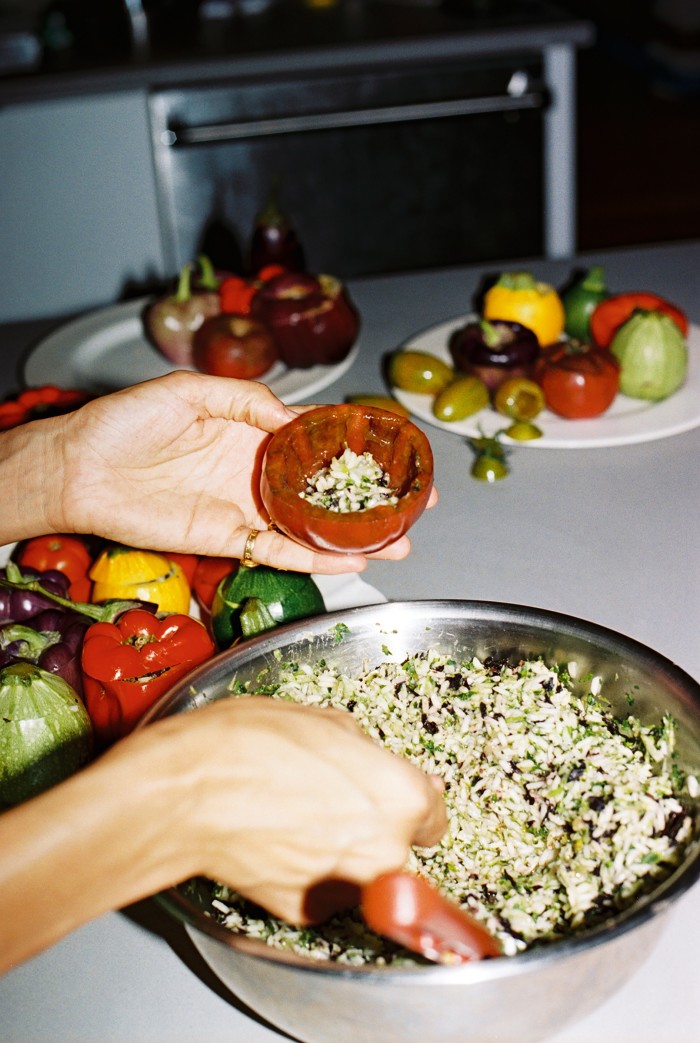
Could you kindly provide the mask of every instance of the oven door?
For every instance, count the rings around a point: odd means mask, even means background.
[[[155,91],[149,98],[165,256],[170,271],[205,251],[219,266],[243,271],[256,214],[276,182],[279,204],[292,221],[305,248],[309,268],[345,277],[538,255],[543,252],[543,116],[548,101],[540,63],[530,55],[520,60],[445,61],[383,70],[346,70]]]

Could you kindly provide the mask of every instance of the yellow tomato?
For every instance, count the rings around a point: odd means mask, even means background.
[[[109,599],[132,599],[156,603],[160,612],[188,613],[190,605],[190,588],[183,570],[180,565],[157,553],[126,547],[115,547],[102,552],[95,561],[89,574],[93,582],[92,601],[97,602]]]
[[[530,273],[524,272],[503,273],[500,278],[485,294],[483,305],[483,317],[488,320],[499,319],[518,323],[531,329],[537,337],[540,347],[554,343],[562,336],[565,324],[565,313],[563,304],[557,291],[549,284],[536,281]]]

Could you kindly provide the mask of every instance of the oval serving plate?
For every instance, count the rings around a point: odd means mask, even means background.
[[[142,313],[150,298],[142,298],[87,313],[61,326],[40,341],[26,356],[23,366],[23,378],[28,387],[49,383],[68,388],[79,388],[98,394],[116,390],[168,373],[176,368],[149,343],[143,332]],[[261,380],[286,404],[294,404],[321,390],[336,380],[351,367],[357,355],[357,343],[345,359],[336,365],[311,367],[307,369],[290,369],[278,361]]]
[[[691,325],[688,337],[688,347],[691,360],[686,381],[682,388],[666,399],[656,402],[633,399],[619,393],[607,412],[596,418],[585,420],[566,420],[546,410],[537,417],[536,422],[544,434],[541,438],[531,441],[513,441],[504,436],[504,443],[520,447],[565,449],[610,447],[655,440],[684,432],[700,425],[700,367],[691,361],[700,358],[700,327]],[[510,422],[489,407],[462,421],[451,423],[438,420],[432,413],[432,396],[410,393],[393,388],[392,392],[395,398],[416,417],[448,432],[463,437],[492,436]],[[448,343],[450,335],[474,316],[463,315],[430,327],[403,342],[400,350],[426,352],[452,364]]]

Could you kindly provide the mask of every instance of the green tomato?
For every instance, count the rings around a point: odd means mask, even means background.
[[[489,405],[489,392],[484,382],[474,376],[462,376],[454,379],[436,396],[433,405],[433,415],[441,421],[452,422],[463,420]]]
[[[542,430],[530,421],[517,420],[507,428],[505,432],[507,436],[516,441],[528,441],[535,440],[542,437]]]
[[[497,458],[486,455],[482,455],[475,460],[471,470],[472,476],[478,480],[485,481],[491,483],[502,479],[506,477],[508,473],[508,467],[502,459]]]
[[[620,328],[615,335],[609,348],[620,364],[620,391],[628,397],[649,400],[658,400],[666,398],[681,387],[685,380],[688,362],[688,352],[685,338],[674,321],[661,311],[640,311],[634,313]]]
[[[426,352],[410,351],[398,351],[391,355],[388,367],[388,379],[392,386],[408,392],[436,395],[454,378],[454,371],[446,362]]]
[[[494,406],[499,413],[516,421],[532,421],[546,406],[544,393],[539,385],[533,381],[524,377],[513,377],[505,380],[499,385],[494,394]]]
[[[497,432],[494,436],[482,435],[469,440],[470,445],[475,454],[475,458],[470,473],[476,480],[492,483],[508,476],[509,470],[506,460],[506,452],[500,440],[501,432]]]

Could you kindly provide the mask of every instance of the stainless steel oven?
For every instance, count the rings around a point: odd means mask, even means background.
[[[173,271],[205,246],[221,266],[241,267],[255,217],[274,180],[279,182],[279,202],[299,231],[311,270],[329,271],[343,277],[537,255],[547,252],[545,221],[545,119],[549,98],[541,55],[527,52],[510,56],[436,59],[384,66],[305,69],[153,90],[149,100],[165,258]]]

